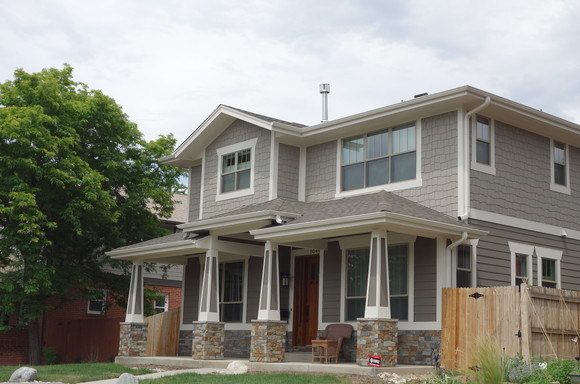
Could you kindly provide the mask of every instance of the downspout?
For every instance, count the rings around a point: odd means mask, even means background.
[[[463,128],[464,126],[463,132],[464,152],[463,150],[464,175],[463,179],[464,201],[463,212],[459,212],[459,219],[463,221],[469,217],[470,211],[470,157],[471,149],[469,137],[470,129],[469,120],[473,115],[490,105],[491,101],[490,96],[486,96],[484,102],[480,105],[466,113],[464,117]]]
[[[446,255],[448,255],[447,259],[450,265],[447,266],[447,270],[450,271],[450,276],[449,274],[450,279],[447,279],[447,283],[448,287],[450,287],[454,284],[452,284],[453,279],[452,278],[453,272],[452,251],[466,240],[468,236],[467,232],[464,231],[459,239],[446,247]]]

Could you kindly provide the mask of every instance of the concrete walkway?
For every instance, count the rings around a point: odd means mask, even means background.
[[[195,369],[186,369],[167,371],[153,373],[135,376],[140,380],[147,379],[156,379],[161,377],[170,376],[186,373],[209,374],[215,373],[219,371],[218,369],[208,368],[199,368]],[[82,384],[117,384],[118,378],[113,378],[115,379],[110,379],[97,381],[85,382]]]
[[[341,375],[347,374],[364,375],[375,375],[381,372],[387,372],[402,375],[428,374],[435,372],[432,366],[422,366],[410,365],[390,367],[373,368],[375,367],[362,366],[352,363],[326,364],[306,362],[302,361],[275,363],[251,362],[246,359],[210,360],[195,360],[190,357],[123,357],[117,356],[115,360],[116,363],[129,366],[138,365],[151,365],[170,366],[184,368],[198,369],[203,368],[215,371],[225,370],[231,361],[241,361],[249,367],[249,372],[278,372],[334,374]],[[180,370],[176,373],[183,373],[189,370]],[[108,383],[102,382],[102,384],[116,384],[114,383]],[[138,376],[144,378],[149,375]]]

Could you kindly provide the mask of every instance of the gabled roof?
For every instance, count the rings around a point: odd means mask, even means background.
[[[310,126],[289,122],[221,104],[176,150],[173,154],[159,160],[165,163],[185,167],[197,164],[200,160],[203,149],[229,126],[235,119],[240,119],[263,128],[276,132],[279,140],[295,145],[312,145],[368,130],[390,127],[424,117],[461,109],[468,111],[483,103],[486,98],[490,97],[490,105],[480,112],[484,115],[488,114],[501,121],[538,134],[549,137],[580,147],[580,125],[513,101],[470,86],[464,86],[416,98],[398,103]]]

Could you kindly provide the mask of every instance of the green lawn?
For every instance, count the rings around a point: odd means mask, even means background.
[[[68,383],[72,384],[82,382],[118,378],[122,373],[127,372],[137,375],[140,374],[151,373],[152,371],[145,369],[132,369],[122,365],[111,363],[85,363],[83,364],[65,364],[53,365],[33,366],[38,372],[37,379],[40,381],[53,381]],[[0,382],[7,381],[11,375],[18,367],[16,366],[0,366]]]
[[[275,374],[260,373],[254,374],[230,375],[202,375],[190,373],[166,377],[155,379],[142,380],[139,384],[180,384],[187,383],[222,384],[273,384],[271,383],[280,384],[350,384],[351,380],[347,377],[324,375],[292,374],[285,373]]]

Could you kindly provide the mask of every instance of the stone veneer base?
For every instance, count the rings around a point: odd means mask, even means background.
[[[252,323],[251,340],[250,355],[250,361],[261,362],[283,362],[285,355],[286,333],[286,321],[271,321],[253,320]]]
[[[359,365],[364,366],[368,365],[368,359],[370,355],[379,356],[381,359],[381,366],[390,367],[397,365],[398,319],[371,319],[359,318],[357,329],[357,340],[356,361]]]
[[[122,322],[120,325],[119,355],[120,356],[131,356],[142,357],[146,356],[147,339],[148,323],[132,323]]]
[[[441,330],[398,330],[398,337],[397,364],[425,365],[431,365],[435,364],[434,355],[439,353],[441,341]]]
[[[224,322],[193,322],[192,353],[192,358],[200,360],[212,360],[223,359],[224,355],[224,338],[225,340],[224,326]]]

